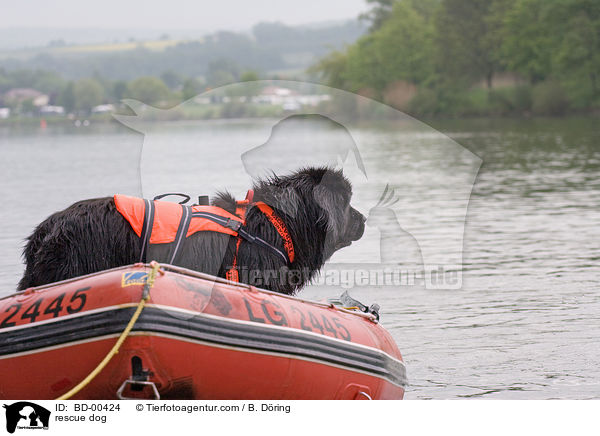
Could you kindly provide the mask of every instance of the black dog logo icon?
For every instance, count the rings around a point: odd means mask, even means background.
[[[2,405],[6,410],[6,428],[9,433],[14,433],[17,427],[19,428],[32,429],[47,429],[49,425],[49,421],[51,412],[43,407],[31,402],[21,401],[23,402],[17,402],[10,405]]]

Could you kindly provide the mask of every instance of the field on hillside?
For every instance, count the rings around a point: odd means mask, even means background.
[[[78,45],[52,48],[48,51],[59,54],[80,53],[84,54],[87,53],[108,52],[132,50],[138,48],[144,48],[149,50],[160,51],[168,47],[176,45],[184,40],[176,40],[164,39],[166,40],[144,41],[140,41],[120,42],[100,44]]]
[[[122,52],[142,48],[153,51],[162,51],[169,47],[174,46],[188,40],[166,39],[159,40],[112,42],[97,44],[86,44],[29,48],[17,50],[0,51],[0,58],[6,58],[25,59],[42,54],[56,55],[60,56],[97,54],[117,52]],[[195,41],[203,41],[200,39],[195,39]]]

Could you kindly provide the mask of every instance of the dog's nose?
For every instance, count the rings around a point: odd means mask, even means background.
[[[361,221],[359,227],[359,228],[355,236],[354,241],[358,240],[362,237],[364,233],[365,225],[364,221]]]
[[[355,217],[354,222],[357,223],[355,231],[353,235],[352,240],[355,241],[359,239],[363,236],[365,227],[366,217],[359,212],[353,209],[353,214],[355,214]]]

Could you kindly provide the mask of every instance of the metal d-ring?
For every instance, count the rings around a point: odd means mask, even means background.
[[[117,397],[121,400],[135,400],[140,398],[130,397],[126,397],[122,395],[125,388],[128,384],[137,385],[148,385],[152,388],[154,396],[153,400],[160,400],[160,395],[156,386],[154,382],[146,381],[137,381],[130,379],[126,379],[117,391]]]
[[[359,391],[357,395],[361,395],[365,396],[368,400],[372,400],[372,397],[370,395],[363,391]]]

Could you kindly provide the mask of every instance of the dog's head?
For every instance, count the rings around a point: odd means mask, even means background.
[[[349,245],[362,237],[364,231],[365,217],[350,205],[352,193],[352,187],[348,180],[343,176],[342,172],[329,169],[317,168],[319,169],[308,169],[316,185],[313,192],[315,202],[321,210],[320,222],[325,223],[326,237],[324,249],[324,258],[328,259],[336,251]]]
[[[336,170],[326,167],[308,167],[286,176],[276,176],[256,186],[257,194],[259,191],[265,202],[287,216],[287,220],[293,227],[298,239],[308,242],[314,252],[313,255],[320,257],[321,262],[327,260],[336,251],[363,237],[365,217],[350,205],[352,190],[350,182],[345,178],[340,170]]]

